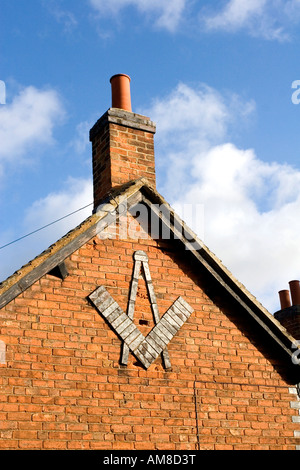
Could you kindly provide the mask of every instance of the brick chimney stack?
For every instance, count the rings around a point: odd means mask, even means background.
[[[155,173],[154,142],[154,135],[156,131],[156,126],[149,118],[132,112],[131,108],[130,77],[124,74],[118,74],[111,77],[112,106],[96,123],[90,131],[90,140],[92,144],[93,168],[94,202],[94,210],[96,210],[99,204],[111,189],[142,177],[146,178],[154,188],[156,184]]]
[[[275,313],[274,316],[286,329],[296,340],[300,340],[300,283],[297,279],[289,282],[290,290],[281,290],[279,294],[281,310]]]

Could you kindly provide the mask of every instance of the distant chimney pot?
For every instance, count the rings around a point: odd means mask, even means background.
[[[110,80],[111,85],[112,97],[112,107],[122,109],[126,111],[132,112],[131,102],[130,83],[131,80],[129,76],[125,74],[117,74],[112,76]]]
[[[300,305],[300,281],[298,280],[294,280],[289,282],[290,290],[291,291],[292,303],[293,306],[298,305]]]
[[[283,309],[288,308],[292,306],[290,296],[290,291],[288,290],[282,290],[278,292],[280,293],[279,294],[281,309]]]
[[[279,291],[280,302],[281,306],[281,310],[274,313],[274,318],[281,323],[281,324],[287,331],[287,332],[297,340],[300,340],[300,281],[296,280],[289,282],[290,290],[285,290]]]

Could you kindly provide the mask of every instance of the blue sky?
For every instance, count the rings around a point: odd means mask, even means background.
[[[130,74],[133,111],[149,116],[158,125],[155,139],[158,190],[179,211],[189,204],[202,204],[204,208],[203,227],[198,228],[196,220],[187,220],[210,248],[248,289],[272,312],[279,308],[277,291],[288,287],[288,281],[300,278],[300,176],[299,153],[300,106],[291,96],[298,90],[291,87],[299,79],[300,0],[202,0],[68,0],[2,0],[0,15],[0,79],[5,85],[5,100],[0,88],[0,247],[92,202],[91,169],[91,149],[88,136],[89,127],[111,106],[109,78],[116,73]],[[4,279],[84,219],[91,211],[91,206],[42,231],[0,250],[0,280]]]

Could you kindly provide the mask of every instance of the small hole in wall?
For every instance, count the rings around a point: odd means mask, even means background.
[[[299,382],[296,386],[297,393],[299,400],[300,398],[300,384]]]
[[[148,326],[149,325],[149,321],[147,320],[140,319],[139,322],[140,325],[147,325]]]

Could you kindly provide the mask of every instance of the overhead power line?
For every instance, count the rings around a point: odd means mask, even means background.
[[[45,225],[45,226],[39,228],[8,243],[2,246],[0,246],[0,250],[1,250],[30,236],[40,231],[57,223],[60,221],[65,219],[85,209],[93,204],[94,203],[91,203],[78,209],[54,221]]]

